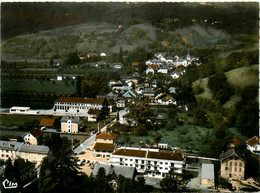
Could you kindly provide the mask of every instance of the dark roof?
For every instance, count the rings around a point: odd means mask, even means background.
[[[43,131],[39,129],[34,129],[29,132],[37,139],[43,135]]]
[[[237,146],[243,144],[243,142],[237,138],[235,137],[231,139],[230,144],[230,145]]]
[[[259,144],[259,137],[257,136],[255,136],[246,141],[247,144],[251,146],[255,146],[255,145]]]
[[[103,98],[87,98],[71,97],[60,97],[54,102],[67,102],[82,103],[89,103],[102,104],[104,100]]]
[[[242,158],[242,155],[241,155],[233,149],[231,149],[227,151],[226,152],[221,154],[220,156],[220,160],[221,162],[225,160],[230,157],[236,157],[240,159],[245,162],[246,162],[244,158]]]
[[[68,122],[66,121],[71,120],[72,123],[76,123],[79,124],[80,118],[80,117],[75,116],[77,117],[63,116],[61,120],[59,121],[62,122]]]
[[[106,150],[113,151],[115,147],[115,145],[110,143],[95,143],[94,149],[97,150]]]
[[[124,149],[117,149],[115,153],[112,154],[115,155],[123,155],[127,156],[140,157],[146,157],[146,155],[147,151],[141,150]]]
[[[177,153],[172,151],[158,152],[150,152],[149,150],[147,157],[147,158],[160,159],[169,160],[184,161],[184,160],[181,155]]]
[[[93,114],[97,115],[99,113],[99,109],[95,109],[91,108],[90,110],[89,108],[88,114]]]
[[[55,119],[53,118],[45,118],[41,120],[40,125],[41,126],[47,126],[52,127],[55,121]]]
[[[109,134],[105,132],[103,132],[99,134],[95,137],[98,139],[108,139],[113,140],[119,135],[111,133]]]

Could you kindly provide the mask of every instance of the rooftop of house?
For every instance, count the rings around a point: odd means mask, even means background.
[[[236,157],[238,158],[244,162],[246,162],[244,158],[241,156],[243,155],[241,155],[236,151],[233,149],[231,149],[225,152],[220,155],[220,160],[221,162],[227,159],[228,158],[233,157],[231,158]]]
[[[88,98],[72,97],[60,97],[54,102],[66,102],[81,103],[89,103],[102,104],[104,100],[103,98]]]
[[[259,137],[257,136],[255,136],[251,138],[246,141],[247,144],[251,146],[255,146],[255,145],[259,144]]]
[[[154,152],[150,152],[149,150],[147,157],[148,158],[158,159],[169,160],[184,161],[184,160],[181,155],[173,151],[168,151]]]
[[[243,144],[243,142],[237,138],[235,137],[230,140],[230,145],[237,146]]]
[[[105,170],[106,175],[109,175],[113,173],[117,175],[116,176],[122,175],[123,176],[126,178],[128,178],[132,179],[134,176],[135,171],[135,167],[127,166],[120,166],[108,164],[102,163],[97,163],[94,169],[92,174],[94,175],[92,176],[96,176],[100,168],[103,167]]]
[[[55,119],[53,118],[43,118],[40,123],[40,126],[45,126],[52,127],[55,121]]]
[[[38,145],[33,145],[23,144],[20,149],[21,152],[28,152],[33,153],[44,154],[48,154],[49,150],[49,147],[48,146]]]
[[[95,143],[95,144],[93,149],[98,150],[104,150],[113,151],[115,149],[115,145],[114,144],[106,143],[97,143],[99,142]]]
[[[43,131],[39,129],[34,129],[29,132],[37,139],[42,136],[43,136]]]
[[[113,155],[121,155],[126,156],[141,157],[146,157],[146,155],[147,151],[141,150],[124,149],[117,149]]]
[[[88,114],[95,115],[97,115],[99,113],[99,109],[96,109],[90,108],[88,112]]]
[[[21,142],[16,142],[6,141],[0,140],[0,149],[7,150],[11,150],[25,152],[33,153],[46,154],[49,152],[49,148],[48,146],[38,145],[31,145],[25,144]]]
[[[95,137],[98,139],[105,139],[114,140],[118,135],[113,133],[109,133],[103,132],[99,134]]]
[[[182,157],[182,155],[177,153],[174,151],[154,151],[144,150],[132,149],[118,148],[115,153],[112,154],[115,155],[119,155],[126,156],[139,157],[155,159],[170,160],[180,161],[184,161],[184,157]]]
[[[61,120],[59,121],[62,122],[68,122],[66,121],[71,120],[72,123],[79,123],[80,117],[75,117],[67,116],[63,116]]]

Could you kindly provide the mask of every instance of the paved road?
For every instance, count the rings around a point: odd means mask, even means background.
[[[94,134],[91,136],[76,148],[74,149],[74,153],[77,154],[81,153],[83,151],[88,147],[95,142],[95,140],[96,134]],[[112,126],[116,123],[116,119],[113,120],[102,128],[99,130],[102,132],[106,131],[106,130],[108,126]]]

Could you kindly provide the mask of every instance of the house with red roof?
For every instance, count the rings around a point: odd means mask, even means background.
[[[118,148],[110,157],[109,162],[114,165],[118,165],[134,167],[137,169],[137,172],[144,174],[145,177],[160,178],[164,178],[171,170],[175,170],[177,173],[181,173],[186,161],[186,157],[185,156],[174,151],[164,151],[157,149],[140,148],[126,147]]]
[[[70,97],[60,97],[55,101],[54,106],[54,111],[58,112],[78,114],[76,113],[83,113],[87,114],[87,113],[91,108],[93,109],[97,109],[101,110],[102,106],[103,106],[104,98],[96,98]]]
[[[52,128],[54,125],[55,119],[53,118],[43,118],[40,123],[40,127],[43,128]]]
[[[260,147],[259,140],[259,136],[255,136],[251,138],[246,141],[247,147],[252,153],[260,155]]]

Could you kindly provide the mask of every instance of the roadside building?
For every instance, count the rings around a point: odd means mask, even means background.
[[[9,109],[9,113],[27,113],[30,109],[30,107],[21,107],[15,106]]]
[[[43,118],[40,123],[41,130],[42,129],[47,128],[45,129],[49,128],[52,128],[54,125],[55,119],[53,118]]]
[[[238,146],[243,144],[243,142],[237,138],[235,137],[231,139],[230,142],[229,146],[230,148],[234,148]]]
[[[91,108],[88,112],[88,121],[91,122],[96,122],[99,114],[99,109],[95,109]]]
[[[34,129],[30,131],[30,132],[23,135],[23,139],[26,144],[32,145],[36,145],[38,144],[38,140],[42,137],[43,137],[43,131],[39,129]]]
[[[101,133],[96,136],[96,142],[101,143],[109,143],[114,144],[118,135],[113,133],[103,132]]]
[[[214,168],[214,164],[210,164],[202,163],[201,174],[201,185],[203,186],[210,187],[214,187],[215,185]]]
[[[114,151],[115,149],[115,144],[105,143],[100,143],[96,142],[93,149],[94,151],[94,156],[96,157],[109,158]]]
[[[80,117],[73,117],[67,116],[63,116],[61,120],[61,132],[70,133],[77,133],[79,128],[80,122]]]
[[[25,144],[21,142],[5,141],[0,140],[0,159],[4,161],[5,161],[9,158],[13,161],[16,159],[21,158],[25,160],[25,161],[29,161],[35,163],[37,168],[39,166],[43,158],[47,156],[49,151],[49,147],[48,146],[38,145],[31,145]]]
[[[221,177],[227,179],[233,179],[237,180],[244,179],[245,173],[245,166],[246,162],[244,158],[240,155],[233,149],[231,149],[220,155],[221,169],[220,174],[221,172]]]
[[[109,162],[114,165],[117,165],[134,167],[138,170],[136,171],[145,175],[145,177],[162,178],[166,177],[166,176],[172,169],[178,173],[182,173],[182,170],[185,164],[186,158],[185,156],[175,152],[176,151],[161,151],[158,149],[136,148],[127,147],[123,148],[118,148],[111,156]]]
[[[79,113],[87,113],[91,108],[93,109],[97,109],[101,110],[102,106],[103,106],[104,98],[88,98],[70,97],[61,97],[57,99],[54,104],[54,110],[60,112]]]

